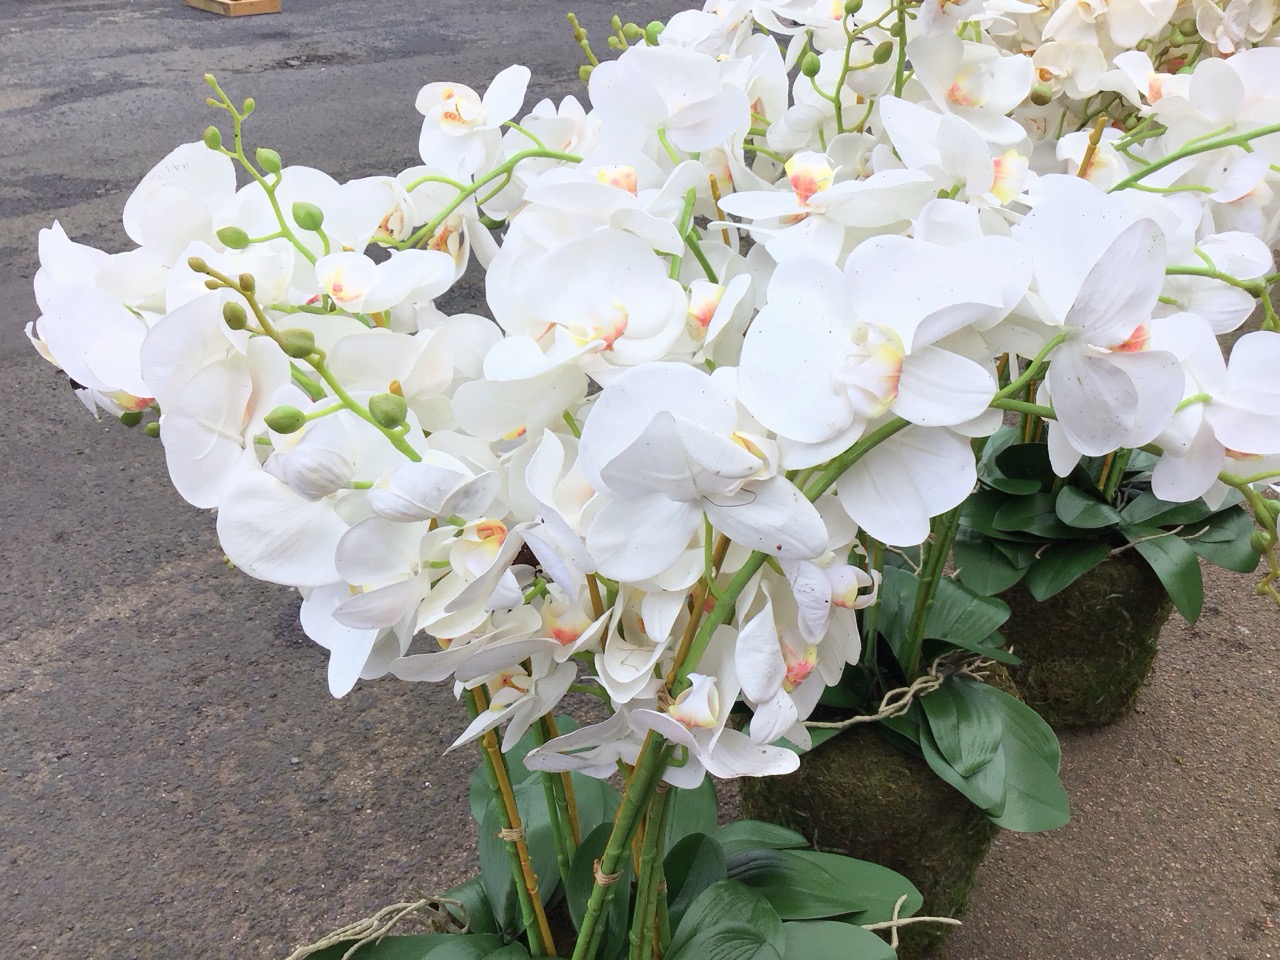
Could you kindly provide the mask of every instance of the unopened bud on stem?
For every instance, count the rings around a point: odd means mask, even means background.
[[[137,411],[127,411],[119,415],[119,421],[127,427],[133,427],[138,425],[142,420],[142,413]]]
[[[315,351],[315,339],[312,332],[303,328],[292,328],[279,332],[279,344],[283,352],[288,356],[295,359],[301,359],[311,356]]]
[[[294,202],[291,212],[294,220],[300,229],[311,231],[318,231],[322,226],[324,219],[323,211],[317,205],[304,201]]]
[[[821,61],[817,54],[811,51],[807,51],[802,57],[800,63],[800,71],[805,77],[813,78],[817,76],[821,69]]]
[[[249,273],[241,273],[238,278],[238,282],[241,289],[246,293],[253,293],[256,288],[256,282],[253,275]]]
[[[291,434],[301,429],[306,424],[306,415],[296,407],[283,405],[272,410],[264,417],[264,421],[268,428],[278,433],[285,434]]]
[[[223,305],[223,313],[224,321],[229,328],[233,330],[243,330],[247,325],[247,314],[243,306],[238,303],[233,301],[229,301]]]
[[[216,231],[216,236],[222,244],[230,249],[237,250],[246,248],[250,244],[250,239],[246,231],[236,226],[227,226]]]
[[[160,434],[160,425],[158,421],[150,421],[143,427],[143,431],[146,436],[153,439],[159,438]]]
[[[885,64],[891,59],[894,53],[895,47],[894,42],[886,40],[877,45],[873,52],[872,59],[875,64]]]
[[[390,393],[384,393],[373,396],[369,401],[369,411],[374,420],[383,427],[390,429],[398,427],[404,423],[408,412],[408,406],[406,400],[401,396]]]
[[[208,271],[208,264],[204,259],[196,256],[188,257],[187,264],[192,271],[199,273],[204,273]]]
[[[280,172],[282,168],[282,160],[280,154],[271,148],[261,147],[255,151],[255,158],[259,166],[265,171],[269,173],[276,174]]]
[[[218,127],[211,125],[205,129],[202,139],[205,145],[212,150],[219,150],[222,145],[222,138],[221,133]]]

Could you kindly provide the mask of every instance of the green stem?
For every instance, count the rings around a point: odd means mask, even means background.
[[[1179,149],[1155,162],[1149,164],[1141,170],[1115,184],[1108,192],[1116,192],[1133,186],[1148,176],[1184,158],[1233,146],[1243,146],[1255,139],[1280,133],[1280,124],[1271,124],[1244,133],[1231,136],[1189,142]]]
[[[658,884],[662,874],[659,854],[665,829],[668,806],[669,790],[659,789],[649,806],[639,865],[635,907],[630,937],[629,960],[651,960],[653,953],[653,938],[657,915],[657,904],[660,894]]]
[[[1065,331],[1054,336],[1039,352],[1020,376],[1013,380],[994,396],[997,401],[1005,400],[1014,397],[1025,389],[1030,382],[1038,378],[1041,371],[1047,362],[1048,355],[1059,345],[1067,339],[1069,334]]]
[[[939,584],[958,529],[962,507],[957,507],[934,519],[932,541],[926,545],[926,553],[922,560],[921,577],[918,584],[914,610],[903,645],[899,654],[899,661],[907,678],[912,680],[919,675],[921,652],[928,618],[936,599]]]
[[[862,661],[865,666],[874,662],[876,653],[880,602],[877,594],[877,601],[863,610],[863,650]],[[872,574],[874,580],[881,580],[884,568],[884,560],[885,554],[884,545],[881,541],[868,537],[868,573]]]
[[[669,746],[659,737],[651,733],[646,738],[626,788],[605,850],[599,864],[598,875],[609,877],[618,872],[623,860],[628,854],[632,839],[649,804],[666,762]],[[572,960],[594,960],[599,947],[603,919],[617,883],[600,884],[598,878],[589,897]]]
[[[1051,407],[1014,399],[998,399],[992,401],[991,407],[998,409],[1022,413],[1036,416],[1046,419],[1056,419],[1054,411]]]
[[[567,890],[571,856],[564,817],[566,808],[563,792],[563,785],[558,774],[541,771],[538,775],[542,783],[561,881]],[[544,717],[534,725],[535,738],[539,746],[544,745],[550,738],[547,733]]]

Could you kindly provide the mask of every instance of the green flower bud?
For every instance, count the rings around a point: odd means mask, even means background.
[[[203,282],[207,290],[215,290],[219,289],[223,286],[222,282],[216,279],[210,278]]]
[[[392,429],[404,424],[408,409],[407,401],[402,397],[392,393],[384,393],[373,396],[369,401],[369,411],[375,421],[385,428]]]
[[[1266,499],[1264,498],[1263,502],[1268,513],[1273,519],[1280,519],[1280,500]]]
[[[160,435],[160,425],[158,421],[150,421],[143,427],[143,431],[146,436],[153,439],[158,439]]]
[[[1135,45],[1135,49],[1145,52],[1151,48],[1151,41],[1145,38],[1138,41]]]
[[[278,433],[285,434],[291,434],[301,429],[306,424],[306,415],[296,407],[284,405],[274,409],[267,414],[264,421],[268,428]]]
[[[256,288],[256,282],[253,275],[248,273],[241,273],[238,278],[238,282],[241,289],[247,293],[253,293]]]
[[[119,416],[119,421],[127,427],[133,427],[138,425],[142,420],[142,413],[137,411],[126,411]]]
[[[269,148],[261,147],[255,151],[255,158],[259,166],[265,171],[269,173],[275,174],[280,172],[282,168],[282,160],[278,152]]]
[[[1179,30],[1175,29],[1171,36],[1171,41],[1176,46],[1181,46],[1187,42],[1187,37]]]
[[[663,31],[666,25],[659,21],[655,20],[650,22],[645,29],[645,34],[646,42],[650,45],[656,46],[659,42],[659,36]]]
[[[288,356],[295,359],[301,359],[312,355],[315,351],[315,339],[312,332],[303,328],[291,328],[279,332],[279,344],[283,352]]]
[[[229,301],[223,305],[223,313],[224,321],[229,328],[233,330],[243,330],[247,325],[247,314],[243,306],[238,303],[233,301]]]
[[[844,12],[846,16],[854,16],[860,11],[863,5],[863,0],[846,0],[844,7]]]
[[[1193,37],[1197,35],[1198,29],[1194,18],[1188,18],[1177,25],[1176,30],[1180,33],[1188,37]]]
[[[817,54],[811,51],[807,51],[801,58],[800,63],[800,72],[805,76],[811,78],[816,77],[820,71],[821,67],[821,61]]]
[[[1051,102],[1053,94],[1052,89],[1049,85],[1041,83],[1034,85],[1029,96],[1032,103],[1038,106],[1045,106]]]
[[[888,28],[888,32],[892,37],[899,38],[903,37],[905,30],[905,26],[899,21],[894,21]]]
[[[623,35],[627,40],[634,41],[638,41],[646,38],[646,31],[638,25],[634,23],[625,23],[622,28]]]
[[[886,40],[877,45],[873,52],[872,57],[873,62],[877,64],[885,64],[893,57],[895,50],[894,42]]]
[[[212,125],[205,129],[202,139],[205,145],[212,150],[220,150],[222,143],[222,138],[221,133],[218,127]]]
[[[308,231],[318,231],[322,226],[324,218],[323,211],[314,204],[303,201],[293,203],[292,215],[299,228]]]
[[[247,116],[253,113],[256,108],[256,101],[251,97],[245,99],[242,105],[241,112],[243,116]]]
[[[246,248],[250,242],[248,234],[241,228],[234,226],[227,226],[216,231],[216,235],[220,242],[230,249],[237,250]]]
[[[210,73],[205,73],[203,76],[203,81],[212,88],[216,88],[217,84],[215,76]]]
[[[1259,530],[1255,530],[1251,536],[1250,541],[1250,545],[1254,552],[1261,554],[1266,552],[1270,545],[1270,537],[1265,531]]]
[[[593,66],[589,64],[582,64],[578,70],[578,75],[581,82],[585,83],[589,82],[589,79],[593,70]]]
[[[192,256],[187,261],[189,268],[193,271],[199,273],[207,272],[208,268],[207,262],[203,258]]]

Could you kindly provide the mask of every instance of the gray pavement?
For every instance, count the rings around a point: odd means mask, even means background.
[[[93,421],[21,334],[36,308],[30,290],[37,230],[58,217],[73,237],[115,250],[124,244],[118,214],[132,186],[157,159],[211,122],[200,74],[212,69],[234,95],[256,97],[255,130],[290,161],[312,163],[341,178],[392,171],[414,160],[418,121],[411,104],[419,84],[455,78],[481,88],[500,67],[517,60],[534,70],[533,96],[582,93],[560,3],[530,0],[285,0],[282,15],[229,19],[193,11],[177,0],[0,0],[0,373],[12,399],[0,425],[0,896],[6,922],[0,956],[48,958],[281,958],[298,943],[404,896],[437,891],[470,873],[472,834],[463,799],[470,754],[440,755],[461,721],[448,690],[388,682],[362,685],[340,702],[327,696],[323,653],[300,634],[294,597],[222,567],[210,517],[183,504],[167,483],[160,446],[114,423]],[[1212,609],[1195,631],[1172,625],[1144,711],[1123,727],[1065,742],[1077,821],[1050,837],[1004,837],[983,875],[973,916],[950,953],[951,960],[1200,960],[1258,960],[1280,954],[1275,928],[1280,678],[1272,652],[1280,633],[1280,616],[1249,595],[1243,579],[1214,577]],[[579,2],[578,15],[601,25],[614,10],[643,23],[685,4]]]

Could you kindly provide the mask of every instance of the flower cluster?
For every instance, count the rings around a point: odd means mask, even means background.
[[[503,725],[509,746],[573,688],[601,696],[611,716],[534,749],[530,766],[608,776],[655,735],[680,748],[663,776],[675,784],[794,770],[806,716],[862,649],[858,611],[875,601],[880,581],[867,547],[915,545],[975,487],[974,439],[991,435],[1011,409],[1045,416],[1055,470],[1065,476],[1080,458],[1141,446],[1160,454],[1153,489],[1166,500],[1222,499],[1229,483],[1256,492],[1280,472],[1280,338],[1268,296],[1280,219],[1280,61],[1274,0],[1122,0],[1036,4],[1015,0],[712,0],[663,24],[619,30],[614,60],[588,67],[588,98],[524,106],[529,70],[510,66],[482,94],[460,83],[430,83],[419,92],[421,166],[344,183],[246,144],[241,127],[252,111],[209,82],[234,131],[179,147],[144,178],[123,209],[133,250],[112,255],[71,241],[57,225],[41,233],[34,346],[71,377],[86,405],[159,434],[173,485],[194,506],[214,509],[225,555],[249,575],[299,589],[306,634],[329,650],[329,689],[341,697],[361,678],[452,681],[474,709],[460,744]],[[484,268],[488,315],[443,312],[435,303],[475,263]],[[1225,357],[1217,338],[1240,328],[1261,300],[1266,322]],[[725,723],[739,700],[754,712],[743,730]]]

